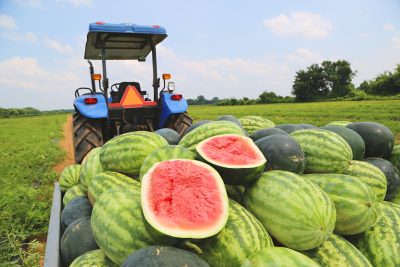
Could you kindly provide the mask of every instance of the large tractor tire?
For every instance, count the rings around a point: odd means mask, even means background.
[[[185,113],[175,114],[171,115],[168,120],[166,124],[166,128],[169,128],[174,130],[182,136],[186,130],[192,123],[193,120],[192,119],[188,114],[187,112],[183,112]]]
[[[90,119],[83,116],[79,113],[75,113],[73,117],[73,131],[74,149],[75,163],[80,164],[85,156],[93,149],[97,147],[101,147],[103,144],[102,123],[101,119]]]

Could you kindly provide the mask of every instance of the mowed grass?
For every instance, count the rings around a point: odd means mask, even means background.
[[[212,120],[219,116],[228,114],[233,115],[239,118],[248,115],[258,115],[272,120],[275,124],[292,123],[308,123],[318,126],[322,126],[332,121],[343,120],[354,122],[359,121],[374,121],[385,125],[390,128],[396,137],[397,143],[400,143],[400,100],[386,100],[382,101],[352,101],[330,102],[301,103],[279,104],[250,105],[238,106],[190,106],[189,111],[190,116],[196,121],[207,119]]]
[[[7,119],[0,119],[0,241],[0,266],[11,266],[17,265],[30,266],[39,266],[39,258],[44,246],[37,241],[45,239],[47,233],[53,188],[53,182],[58,178],[53,169],[54,165],[63,159],[65,153],[58,145],[63,136],[63,126],[68,115],[51,115],[43,116]]]

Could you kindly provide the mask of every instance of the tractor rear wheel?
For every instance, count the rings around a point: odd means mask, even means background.
[[[168,120],[166,124],[166,128],[169,128],[174,130],[182,136],[186,130],[192,123],[193,120],[192,119],[188,114],[187,112],[183,112],[185,113],[175,114],[171,115]]]
[[[80,164],[85,156],[93,149],[97,147],[101,147],[103,144],[102,123],[101,119],[90,119],[83,116],[79,113],[75,113],[73,116],[73,131],[74,149],[75,163]]]

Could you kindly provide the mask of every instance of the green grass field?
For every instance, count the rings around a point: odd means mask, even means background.
[[[0,230],[0,266],[12,266],[16,265],[31,266],[38,266],[40,254],[41,244],[35,239],[42,239],[46,237],[51,204],[53,182],[58,179],[53,169],[54,165],[63,159],[65,153],[59,146],[59,142],[63,136],[63,128],[67,115],[58,115],[6,119],[0,119]]]
[[[397,142],[400,143],[400,100],[385,100],[383,101],[353,101],[331,102],[302,103],[280,104],[251,105],[243,106],[190,106],[189,111],[190,116],[196,121],[207,119],[212,120],[221,115],[229,114],[237,117],[241,117],[247,115],[257,115],[265,117],[271,120],[276,124],[289,123],[309,123],[317,126],[321,126],[325,125],[329,122],[337,120],[360,121],[372,121],[381,123],[389,127],[396,136]]]

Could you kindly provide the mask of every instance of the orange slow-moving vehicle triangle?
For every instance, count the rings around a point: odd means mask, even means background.
[[[121,105],[124,107],[142,106],[144,103],[144,101],[142,97],[139,93],[135,88],[134,86],[128,86],[126,89],[124,94],[121,100]]]

